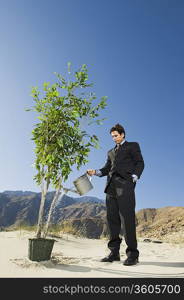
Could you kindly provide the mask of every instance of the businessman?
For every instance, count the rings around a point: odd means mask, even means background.
[[[107,181],[104,192],[106,193],[107,222],[109,227],[110,239],[108,242],[108,247],[110,250],[110,254],[102,259],[100,260],[103,262],[107,262],[120,261],[120,256],[119,252],[122,239],[120,237],[121,225],[123,226],[125,242],[127,246],[126,251],[126,255],[127,257],[123,264],[127,266],[138,264],[139,252],[137,246],[135,216],[135,190],[136,182],[140,177],[144,168],[144,162],[138,142],[129,142],[125,140],[125,131],[122,125],[117,124],[110,129],[110,133],[115,143],[115,147],[108,151],[106,163],[104,167],[98,170],[90,169],[86,171],[90,176],[95,175],[100,177],[107,176]]]

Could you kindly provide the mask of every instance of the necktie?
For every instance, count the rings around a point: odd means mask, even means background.
[[[115,152],[117,152],[120,146],[120,144],[117,144],[115,150]]]

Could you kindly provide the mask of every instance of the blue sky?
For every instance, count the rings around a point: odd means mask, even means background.
[[[1,168],[0,183],[0,192],[7,190],[29,190],[39,192],[40,189],[33,180],[34,170],[32,166],[34,158],[34,145],[31,139],[31,131],[36,121],[35,114],[26,112],[24,108],[32,106],[33,102],[30,96],[31,87],[36,85],[40,87],[44,81],[55,81],[54,71],[65,75],[67,68],[67,62],[71,61],[73,71],[83,64],[87,64],[89,75],[89,80],[94,83],[93,90],[99,98],[104,95],[108,97],[108,106],[101,115],[108,118],[102,126],[93,126],[90,131],[97,134],[100,140],[100,150],[92,149],[89,158],[89,163],[78,171],[74,170],[65,186],[71,186],[74,179],[81,175],[89,168],[101,168],[105,163],[107,151],[114,146],[109,130],[115,123],[119,122],[125,127],[127,141],[134,141],[139,142],[145,162],[145,169],[136,187],[136,209],[152,207],[177,206],[183,206],[184,193],[182,188],[183,180],[183,163],[184,143],[183,136],[184,120],[183,116],[184,108],[184,2],[179,0],[108,0],[93,1],[85,0],[32,0],[28,1],[16,0],[1,0],[0,21],[0,36],[1,40],[0,53],[0,83],[1,87],[0,134],[1,145],[0,152],[0,164]],[[92,182],[95,188],[87,194],[105,199],[104,189],[106,178],[93,177]]]

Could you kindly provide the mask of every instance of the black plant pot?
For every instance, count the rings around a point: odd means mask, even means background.
[[[41,261],[50,260],[51,254],[55,240],[54,239],[38,238],[31,238],[33,239],[29,239],[28,256],[29,259],[33,261]]]

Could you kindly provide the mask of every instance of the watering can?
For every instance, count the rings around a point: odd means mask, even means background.
[[[93,184],[92,186],[91,179],[93,178],[89,177],[88,177],[87,173],[86,173],[82,175],[75,180],[73,182],[76,189],[76,190],[71,189],[67,188],[64,188],[64,191],[68,192],[69,191],[75,192],[76,193],[80,195],[80,196],[85,194],[92,189],[93,189]]]

